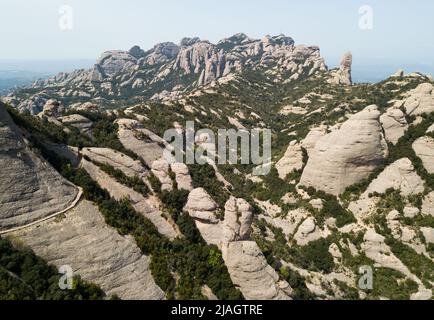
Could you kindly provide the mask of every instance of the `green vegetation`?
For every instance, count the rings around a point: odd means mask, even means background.
[[[338,200],[335,196],[328,194],[322,191],[318,191],[311,187],[305,189],[309,195],[313,198],[318,198],[323,199],[323,208],[314,216],[319,224],[323,224],[326,219],[331,217],[336,219],[336,224],[338,228],[340,228],[348,224],[356,222],[354,215],[348,210],[344,209],[340,204]]]

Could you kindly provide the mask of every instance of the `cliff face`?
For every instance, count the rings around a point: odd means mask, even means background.
[[[19,129],[13,122],[6,110],[4,105],[0,103],[0,165],[2,169],[0,173],[0,231],[23,226],[47,217],[70,207],[78,195],[78,189],[64,179],[45,161],[40,158],[28,148]]]

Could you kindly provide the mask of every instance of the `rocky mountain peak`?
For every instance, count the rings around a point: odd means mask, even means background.
[[[201,41],[201,39],[197,37],[190,38],[186,37],[181,40],[180,45],[182,47],[186,47],[191,46]]]
[[[139,59],[145,56],[146,55],[145,51],[138,46],[136,45],[137,46],[133,46],[128,52],[129,54],[138,59]]]

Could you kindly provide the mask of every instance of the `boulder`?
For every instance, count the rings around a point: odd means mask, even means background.
[[[427,244],[434,244],[434,228],[428,227],[422,227],[420,230],[422,233],[424,237]]]
[[[82,132],[86,134],[91,135],[92,133],[92,129],[93,125],[92,121],[85,117],[79,114],[74,114],[66,116],[59,118],[59,120],[64,124],[69,125],[78,129]]]
[[[315,147],[317,143],[320,139],[321,138],[327,134],[327,126],[321,126],[319,127],[313,128],[308,134],[301,144],[304,149],[306,150],[309,156]]]
[[[401,78],[403,77],[405,73],[404,70],[400,69],[399,69],[397,72],[390,77],[394,78]]]
[[[312,186],[317,189],[335,195],[341,194],[346,188],[367,178],[382,162],[388,154],[387,144],[383,136],[382,129],[379,121],[380,113],[376,106],[369,106],[362,111],[354,115],[341,126],[341,128],[328,134],[320,139],[311,153],[310,157],[301,177],[300,185],[308,187]]]
[[[223,257],[233,283],[239,288],[246,300],[288,300],[292,290],[287,282],[279,280],[279,276],[275,270],[268,264],[263,254],[255,241],[235,241],[224,245],[222,249]]]
[[[278,172],[281,179],[285,179],[288,174],[292,172],[297,170],[301,170],[303,166],[303,151],[300,144],[296,141],[292,141],[289,146],[283,158],[279,160],[275,166]]]
[[[54,99],[50,99],[44,104],[42,112],[38,115],[43,115],[56,118],[59,117],[64,109],[60,102]]]
[[[404,135],[405,132],[408,128],[408,126],[405,115],[400,109],[394,108],[390,108],[380,117],[380,121],[385,132],[385,137],[387,141],[396,144],[400,138]]]
[[[430,174],[434,174],[434,138],[425,136],[418,139],[414,142],[412,147],[416,154],[422,161],[425,168],[428,172]]]
[[[186,204],[183,210],[187,211],[192,218],[204,221],[211,223],[218,223],[221,221],[216,217],[215,213],[219,206],[216,203],[203,188],[198,188],[191,191]]]
[[[233,197],[229,197],[231,198],[226,202],[225,207],[225,216],[223,224],[223,233],[224,237],[223,241],[227,242],[249,240],[250,238],[252,220],[253,220],[252,210],[250,204],[243,199],[237,199]]]
[[[368,195],[376,192],[383,195],[388,189],[394,189],[400,191],[402,195],[406,196],[414,194],[418,194],[424,192],[424,182],[415,171],[414,166],[408,158],[403,158],[390,165],[375,179],[372,182],[365,193]]]
[[[408,93],[408,98],[404,102],[404,107],[408,115],[413,115],[417,116],[425,113],[429,113],[434,112],[434,86],[430,83],[423,83],[416,88],[412,90]]]
[[[196,225],[205,241],[209,244],[213,244],[219,246],[221,245],[223,234],[222,222],[218,219],[217,215],[218,205],[203,188],[198,188],[191,191],[184,209],[195,221]]]

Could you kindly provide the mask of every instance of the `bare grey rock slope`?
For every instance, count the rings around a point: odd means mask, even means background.
[[[380,165],[382,161],[387,155],[387,145],[383,136],[382,129],[379,121],[380,113],[376,106],[369,106],[362,111],[354,115],[342,125],[340,129],[333,132],[321,138],[317,143],[311,154],[304,171],[299,185],[310,187],[311,186],[334,195],[338,195],[343,192],[346,188],[368,177],[372,171]]]
[[[59,175],[49,164],[38,157],[28,148],[20,131],[7,112],[4,105],[0,103],[0,165],[2,169],[0,173],[0,230],[5,230],[26,225],[44,218],[68,208],[74,201],[78,194],[78,189]]]
[[[117,295],[122,299],[164,299],[165,294],[154,282],[149,267],[150,259],[142,254],[132,238],[120,236],[117,231],[107,226],[103,217],[96,206],[87,201],[82,201],[77,207],[67,213],[63,219],[58,219],[14,233],[13,237],[19,239],[32,248],[37,254],[58,267],[68,265],[85,280],[98,284],[109,296]]]

